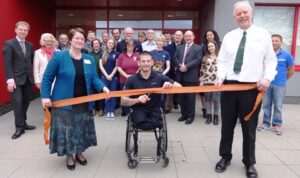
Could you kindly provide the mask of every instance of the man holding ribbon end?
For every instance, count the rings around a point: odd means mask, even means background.
[[[252,8],[249,1],[240,1],[234,4],[234,8],[233,15],[235,20],[239,27],[227,33],[224,38],[219,54],[218,65],[217,63],[218,70],[217,75],[218,79],[216,85],[221,88],[222,84],[242,84],[257,83],[257,89],[255,89],[244,91],[227,91],[221,93],[221,111],[222,119],[221,138],[219,150],[219,155],[223,158],[216,164],[215,171],[218,172],[224,172],[232,159],[232,146],[234,130],[238,116],[241,120],[243,139],[243,161],[246,171],[246,177],[253,178],[259,177],[254,166],[256,162],[255,157],[255,151],[256,129],[258,122],[258,117],[260,109],[260,105],[247,122],[243,118],[252,110],[259,92],[265,92],[276,74],[277,59],[272,46],[271,36],[267,31],[252,24]]]

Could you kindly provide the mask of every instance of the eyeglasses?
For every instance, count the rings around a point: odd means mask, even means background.
[[[129,44],[126,46],[130,47],[131,45],[131,47],[135,45],[133,44]]]

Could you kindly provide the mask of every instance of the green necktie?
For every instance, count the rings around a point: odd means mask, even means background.
[[[234,72],[235,74],[239,74],[241,70],[241,67],[243,63],[244,49],[246,41],[246,34],[247,34],[245,30],[243,33],[243,36],[240,42],[236,56],[235,62],[234,65]]]

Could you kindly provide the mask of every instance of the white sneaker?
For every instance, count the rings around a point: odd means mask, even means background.
[[[115,116],[113,112],[110,112],[110,120],[115,120]]]
[[[112,118],[109,117],[111,117],[110,112],[108,112],[105,119],[108,121]]]

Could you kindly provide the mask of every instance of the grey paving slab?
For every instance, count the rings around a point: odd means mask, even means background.
[[[238,178],[245,177],[245,171],[242,162],[242,140],[241,127],[236,125],[232,152],[233,156],[232,162],[226,172],[219,174],[214,171],[215,163],[220,159],[218,152],[221,126],[207,125],[201,115],[198,105],[194,124],[188,126],[181,122],[176,121],[180,114],[178,109],[167,115],[168,126],[169,144],[167,155],[170,160],[168,168],[162,168],[161,162],[154,164],[139,164],[136,169],[129,169],[127,166],[127,157],[124,150],[125,142],[126,120],[120,116],[120,110],[117,111],[117,118],[113,121],[107,121],[102,117],[95,116],[95,121],[98,145],[90,148],[84,153],[88,161],[88,166],[82,166],[77,163],[75,171],[69,171],[65,166],[65,158],[56,156],[55,154],[49,154],[49,148],[43,143],[43,111],[39,99],[35,99],[30,105],[28,115],[28,122],[37,126],[37,129],[33,131],[28,131],[20,138],[12,141],[11,136],[14,131],[14,124],[13,113],[10,112],[0,117],[0,177],[27,178],[43,177],[50,178],[99,178],[151,178],[155,177],[162,178]],[[279,177],[296,178],[300,178],[300,120],[299,116],[300,112],[300,105],[285,104],[283,108],[284,112],[284,121],[283,125],[284,133],[282,136],[277,136],[271,131],[261,132],[257,132],[257,137],[256,152],[257,162],[256,167],[261,178],[275,178]],[[154,135],[150,133],[144,133],[140,135],[139,143],[140,149],[139,156],[155,156],[156,143],[154,139]],[[259,123],[261,123],[262,113],[261,111]]]

